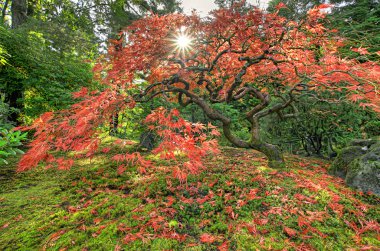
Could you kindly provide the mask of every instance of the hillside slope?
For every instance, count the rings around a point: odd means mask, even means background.
[[[345,186],[342,180],[328,175],[325,169],[329,163],[314,159],[307,159],[294,156],[287,156],[288,168],[283,170],[274,170],[267,167],[265,158],[258,152],[225,147],[220,155],[209,158],[206,162],[208,169],[200,175],[189,177],[187,184],[181,184],[171,177],[170,163],[155,159],[157,168],[142,176],[132,168],[119,176],[116,165],[108,160],[111,153],[100,153],[93,159],[78,160],[71,171],[46,170],[42,168],[26,173],[16,174],[11,172],[12,166],[0,167],[0,250],[7,250],[221,250],[335,250],[352,249],[375,250],[380,247],[380,199],[373,195],[356,192]]]

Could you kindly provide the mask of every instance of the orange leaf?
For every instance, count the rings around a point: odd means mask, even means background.
[[[222,243],[218,248],[219,251],[228,251],[229,250],[229,246],[227,241],[226,241]]]
[[[297,231],[291,228],[287,227],[284,226],[284,232],[290,237],[296,236],[297,235]]]
[[[102,220],[101,218],[96,218],[93,220],[94,224],[98,225]]]
[[[217,238],[215,236],[205,233],[200,236],[200,241],[203,243],[210,243],[210,244],[216,241]]]

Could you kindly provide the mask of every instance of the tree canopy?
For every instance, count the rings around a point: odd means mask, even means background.
[[[299,21],[289,20],[275,13],[265,13],[256,8],[246,12],[235,11],[231,8],[214,11],[211,18],[204,20],[195,15],[172,14],[161,16],[153,14],[135,22],[125,30],[124,40],[114,40],[107,58],[94,69],[98,77],[107,88],[101,92],[89,92],[85,89],[75,94],[81,101],[67,110],[55,113],[46,113],[29,128],[37,131],[28,153],[24,155],[19,165],[19,171],[30,169],[43,160],[62,168],[68,168],[72,160],[53,157],[50,152],[56,150],[88,150],[87,156],[92,156],[99,144],[99,131],[97,127],[108,122],[109,117],[117,111],[134,107],[136,103],[149,101],[159,96],[163,97],[169,102],[177,102],[184,106],[195,103],[213,121],[219,123],[226,138],[236,147],[256,149],[266,154],[272,167],[284,166],[282,154],[278,147],[263,141],[260,135],[260,119],[272,114],[287,118],[294,116],[297,111],[292,105],[299,97],[309,95],[318,96],[319,91],[344,92],[352,101],[360,101],[361,106],[371,108],[379,112],[378,86],[380,66],[372,61],[363,62],[339,57],[338,50],[343,44],[336,31],[327,29],[322,23],[327,5],[321,5],[310,10],[306,18]],[[177,110],[168,111],[162,108],[152,112],[146,119],[150,129],[157,130],[163,140],[155,151],[165,158],[177,158],[175,153],[181,151],[190,161],[178,165],[175,175],[184,181],[188,173],[195,173],[202,169],[201,157],[215,148],[215,140],[206,135],[208,129],[212,135],[219,135],[214,127],[188,123],[181,118]],[[233,131],[233,122],[223,111],[216,108],[216,104],[232,105],[247,100],[252,100],[239,115],[249,123],[250,139],[239,138]],[[116,162],[133,162],[142,167],[141,171],[150,166],[138,153],[115,155]],[[194,158],[194,151],[200,157]]]

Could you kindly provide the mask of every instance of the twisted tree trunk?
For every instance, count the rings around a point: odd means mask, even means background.
[[[251,140],[247,141],[243,140],[239,138],[234,135],[231,129],[232,122],[231,119],[214,109],[209,105],[207,101],[195,94],[185,89],[182,89],[173,87],[167,92],[172,92],[181,93],[187,96],[190,100],[203,110],[206,115],[212,120],[216,121],[220,121],[223,125],[223,132],[228,141],[229,141],[235,146],[239,148],[252,149],[259,151],[266,155],[268,159],[268,165],[272,168],[281,168],[285,167],[285,163],[282,152],[279,147],[262,141],[259,134],[260,129],[259,124],[259,120],[261,116],[265,116],[281,108],[286,107],[284,104],[279,105],[274,108],[268,109],[263,113],[258,113],[261,111],[268,105],[265,104],[269,103],[269,97],[264,97],[268,102],[261,106],[255,108],[247,113],[247,118],[251,123]],[[174,81],[183,82],[187,82],[181,79],[177,79]],[[178,103],[186,103],[182,101]]]

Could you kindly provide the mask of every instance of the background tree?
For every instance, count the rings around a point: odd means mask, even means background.
[[[52,50],[42,33],[32,32],[27,33],[24,29],[9,30],[0,26],[0,32],[2,35],[2,44],[6,50],[8,55],[6,57],[7,63],[0,67],[0,92],[5,93],[5,102],[8,103],[13,112],[9,114],[9,120],[14,123],[27,123],[44,112],[52,110],[58,110],[64,108],[73,103],[70,92],[77,90],[82,87],[93,85],[91,69],[91,65],[83,62],[72,57],[61,57],[60,52]]]
[[[15,123],[27,122],[46,111],[61,109],[72,103],[71,92],[76,90],[80,86],[88,86],[92,83],[91,78],[91,65],[99,55],[101,44],[104,48],[108,39],[118,37],[121,28],[151,11],[159,13],[165,13],[180,10],[178,2],[173,0],[167,1],[127,1],[123,0],[113,1],[47,1],[20,0],[16,1],[6,1],[1,5],[4,18],[9,14],[11,9],[12,19],[1,28],[1,37],[0,44],[8,53],[8,64],[1,67],[0,72],[0,92],[5,93],[5,102],[9,104],[11,108],[20,111],[17,113],[13,112],[9,119]],[[11,24],[14,30],[10,30],[7,25]]]
[[[215,4],[220,8],[232,9],[242,11],[240,12],[245,12],[255,7],[251,4],[246,1],[236,0],[214,0]],[[257,2],[257,6],[260,4],[258,0]]]
[[[328,21],[327,26],[334,27],[340,32],[341,36],[346,38],[346,46],[340,49],[344,56],[348,56],[356,58],[360,56],[362,60],[379,60],[380,56],[376,53],[380,50],[379,45],[379,22],[380,17],[379,2],[376,0],[364,0],[356,1],[334,0],[330,1],[318,0],[310,1],[298,0],[294,1],[282,0],[271,0],[268,5],[267,10],[272,13],[278,10],[276,7],[280,3],[287,7],[279,9],[279,15],[283,16],[289,19],[298,20],[304,18],[308,11],[319,4],[332,4],[328,11]],[[351,48],[368,48],[368,54],[363,50],[354,52]]]
[[[16,28],[24,23],[27,19],[27,0],[12,0],[11,10],[12,16],[12,28]]]
[[[367,134],[366,129],[366,125],[372,122],[379,121],[377,114],[368,109],[364,109],[357,104],[354,104],[343,98],[342,94],[331,95],[330,93],[323,93],[320,98],[309,96],[305,96],[297,100],[295,104],[297,111],[297,116],[292,119],[283,119],[276,115],[269,117],[263,124],[263,134],[266,140],[280,146],[284,151],[288,151],[294,154],[304,154],[308,156],[328,157],[330,158],[335,156],[339,148],[343,148],[349,141],[355,138],[371,137],[374,134]]]
[[[357,58],[362,61],[366,61],[370,60],[375,61],[380,61],[380,28],[379,30],[380,22],[380,5],[378,1],[374,0],[365,0],[361,1],[356,1],[348,2],[343,5],[334,7],[330,16],[331,25],[338,29],[341,35],[346,38],[345,45],[341,50],[342,55],[353,58]],[[360,48],[357,50],[353,51],[352,48]]]
[[[274,12],[279,11],[279,15],[283,16],[289,19],[296,20],[300,20],[304,18],[307,14],[308,10],[309,10],[321,4],[327,3],[327,1],[323,0],[315,0],[311,1],[299,0],[273,0],[268,3],[268,5],[267,10],[270,12]],[[282,8],[278,10],[277,6],[279,6],[279,4],[284,5],[284,8]]]

